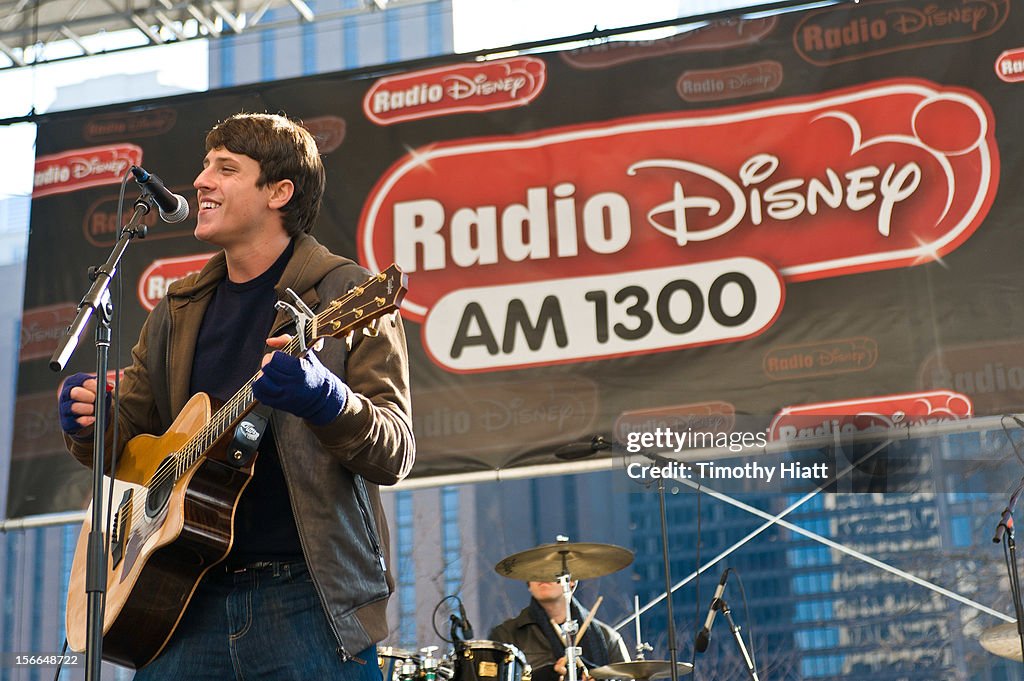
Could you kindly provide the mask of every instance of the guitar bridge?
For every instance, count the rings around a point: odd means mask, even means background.
[[[111,551],[111,568],[116,567],[123,558],[127,536],[131,528],[131,521],[133,509],[133,489],[125,490],[123,497],[113,518],[110,543]]]

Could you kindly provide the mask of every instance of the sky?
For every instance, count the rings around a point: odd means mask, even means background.
[[[205,90],[208,86],[208,52],[206,40],[194,40],[175,44],[146,48],[0,71],[0,90],[5,96],[0,99],[0,118],[13,118],[28,115],[34,105],[37,114],[52,110],[59,87],[79,84],[89,79],[112,75],[126,75],[153,72],[156,65],[158,83],[188,90]],[[35,124],[22,123],[0,127],[0,146],[3,150],[6,162],[0,165],[0,197],[31,193],[35,135]]]

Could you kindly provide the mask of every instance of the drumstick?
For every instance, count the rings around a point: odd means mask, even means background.
[[[549,621],[557,634],[560,640],[563,645],[565,644],[565,638],[562,632],[561,624],[556,623],[554,619],[549,618]]]
[[[582,637],[595,615],[603,600],[603,596],[599,596],[588,616],[585,620],[582,626],[576,635],[574,644],[578,645]]]

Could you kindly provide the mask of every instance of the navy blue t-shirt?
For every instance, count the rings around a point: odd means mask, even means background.
[[[267,338],[272,330],[277,298],[274,288],[293,252],[292,243],[266,272],[252,280],[239,284],[223,279],[216,288],[200,328],[191,375],[191,393],[206,392],[218,406],[227,401],[259,370]],[[288,494],[272,432],[269,426],[261,441],[252,479],[242,495],[235,513],[235,539],[227,564],[240,566],[254,561],[299,559],[302,553]]]

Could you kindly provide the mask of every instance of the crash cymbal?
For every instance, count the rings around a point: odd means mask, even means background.
[[[635,679],[642,681],[656,677],[667,677],[671,675],[671,662],[658,660],[639,660],[635,661],[615,663],[591,669],[589,674],[596,679]],[[693,667],[690,663],[677,662],[677,675],[681,676],[693,672]]]
[[[1019,661],[1022,659],[1020,638],[1016,628],[1015,622],[1001,624],[988,628],[983,631],[979,641],[983,648],[998,656]]]
[[[631,564],[634,556],[632,552],[624,548],[610,544],[557,542],[552,544],[546,544],[504,558],[495,567],[496,572],[503,576],[522,581],[556,581],[559,575],[565,570],[575,579],[590,579],[615,572]]]

